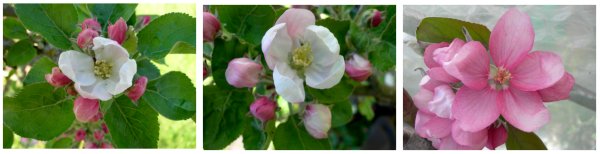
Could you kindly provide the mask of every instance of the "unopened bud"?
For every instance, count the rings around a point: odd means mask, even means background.
[[[95,18],[87,18],[89,19],[85,19],[82,23],[81,26],[82,30],[91,29],[95,31],[101,31],[101,26],[97,21]]]
[[[77,39],[77,43],[80,48],[87,48],[91,46],[93,38],[98,37],[98,35],[99,35],[97,31],[90,29],[84,29],[83,31],[79,33]]]
[[[121,18],[113,25],[109,25],[108,28],[108,34],[110,39],[114,40],[120,44],[122,44],[125,39],[126,39],[127,25],[123,18]]]
[[[259,81],[260,73],[262,72],[263,66],[247,58],[236,58],[229,62],[228,66],[225,73],[227,82],[231,85],[238,88],[249,87],[254,87]]]
[[[127,94],[127,95],[133,102],[137,102],[139,99],[144,93],[146,89],[146,86],[148,81],[147,77],[143,76],[141,76],[141,77],[137,79],[135,83],[129,90]]]
[[[75,99],[74,104],[73,110],[75,114],[77,120],[81,122],[88,122],[98,114],[99,110],[99,101],[95,99],[88,99],[80,96]]]
[[[275,117],[275,110],[277,106],[275,102],[271,100],[267,97],[263,96],[253,102],[250,107],[250,110],[253,116],[259,119],[263,122],[274,119]]]
[[[212,14],[208,12],[203,12],[203,42],[211,42],[214,40],[217,33],[220,29],[221,24],[220,23],[216,17]]]
[[[319,139],[323,139],[328,137],[328,132],[331,126],[331,114],[330,110],[327,106],[320,104],[308,104],[305,109],[304,115],[304,119],[303,121],[306,129],[309,133],[309,134],[315,138]]]
[[[46,74],[45,77],[46,81],[50,84],[55,87],[62,87],[67,85],[71,83],[73,81],[70,79],[65,75],[64,75],[58,67],[53,67],[52,69],[52,73],[50,74]]]
[[[367,79],[372,73],[372,66],[370,62],[366,59],[357,54],[353,54],[351,58],[345,62],[345,70],[347,74],[348,74],[350,78],[356,81],[363,81]]]

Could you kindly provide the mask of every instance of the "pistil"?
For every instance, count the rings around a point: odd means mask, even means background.
[[[112,64],[111,64],[104,60],[97,60],[94,64],[94,74],[99,77],[103,79],[107,79],[111,76],[112,68]]]

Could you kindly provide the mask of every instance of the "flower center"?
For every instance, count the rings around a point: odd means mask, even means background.
[[[292,52],[291,61],[291,66],[292,68],[297,70],[302,71],[306,68],[312,63],[313,57],[311,48],[310,43],[305,43],[300,47],[296,49]]]
[[[112,64],[111,64],[104,60],[96,60],[94,64],[94,71],[95,75],[103,79],[107,79],[111,76],[112,68]]]
[[[492,88],[499,90],[508,88],[510,79],[512,78],[511,73],[505,68],[501,67],[499,68],[493,65],[491,65],[488,83],[489,83]]]

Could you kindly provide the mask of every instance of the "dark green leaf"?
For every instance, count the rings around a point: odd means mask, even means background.
[[[8,149],[12,148],[12,146],[14,139],[14,135],[12,131],[7,127],[5,126],[7,125],[3,125],[3,147],[4,149]]]
[[[134,14],[137,4],[88,4],[88,8],[93,15],[93,16],[97,18],[98,21],[105,30],[106,30],[107,25],[110,23],[114,24],[118,19],[122,17],[125,21],[128,21],[130,17]]]
[[[70,127],[74,120],[73,105],[72,99],[66,98],[66,92],[62,89],[56,89],[47,83],[36,83],[25,86],[21,92],[14,98],[4,97],[3,109],[4,123],[7,127],[11,128],[17,135],[28,138],[32,138],[40,140],[49,140],[60,135]]]
[[[28,73],[23,82],[25,86],[33,83],[42,82],[46,82],[45,77],[45,75],[51,73],[53,67],[57,67],[57,63],[56,65],[49,57],[43,56],[35,63],[33,65],[31,69]]]
[[[243,57],[245,53],[246,53],[251,49],[247,43],[241,42],[237,37],[233,37],[229,40],[225,40],[218,38],[214,40],[214,49],[212,55],[212,64],[211,66],[213,78],[215,81],[216,85],[223,89],[236,89],[232,86],[226,81],[225,75],[225,71],[227,68],[228,64],[232,59],[237,58]]]
[[[275,134],[273,140],[274,147],[278,150],[327,150],[332,149],[328,139],[316,139],[311,136],[306,130],[303,124],[300,124],[302,121],[295,116],[293,116],[288,119],[288,121],[279,125],[276,129]]]
[[[222,149],[224,148],[236,139],[242,134],[248,123],[247,121],[251,120],[251,116],[248,116],[249,106],[253,99],[252,94],[246,90],[224,90],[220,89],[216,86],[204,86],[203,89],[203,131],[203,145],[204,149]]]
[[[383,20],[378,27],[376,27],[370,30],[374,34],[380,39],[385,41],[389,43],[395,44],[396,40],[396,6],[392,5],[385,5],[387,6],[382,6],[379,11],[382,11],[384,19]]]
[[[8,52],[6,56],[6,63],[11,66],[18,66],[28,64],[37,54],[36,50],[37,49],[33,48],[33,44],[28,40],[22,40],[18,42],[8,50]]]
[[[45,148],[50,149],[62,149],[71,148],[73,144],[74,141],[73,138],[67,137],[63,137],[61,138],[54,139],[50,141],[49,141],[45,144]]]
[[[158,114],[147,104],[140,101],[136,107],[126,95],[122,95],[115,99],[105,115],[105,121],[107,126],[110,131],[110,134],[112,138],[113,144],[117,148],[157,148],[157,144],[159,132]]]
[[[330,18],[326,19],[324,19],[316,21],[316,25],[320,25],[325,27],[331,31],[334,35],[339,43],[340,47],[340,53],[341,55],[345,55],[347,51],[346,40],[345,42],[346,35],[350,27],[350,21],[344,20],[345,21],[340,21]]]
[[[153,80],[148,83],[146,91],[142,98],[143,102],[147,102],[152,108],[165,117],[174,120],[182,120],[187,119],[195,115],[196,107],[195,87],[189,78],[184,74],[180,72],[169,72],[157,79]]]
[[[394,68],[396,64],[396,46],[390,43],[386,42],[379,42],[371,47],[372,52],[369,52],[369,60],[374,67],[375,68],[381,71],[387,71]]]
[[[353,116],[352,109],[352,105],[350,101],[348,100],[342,100],[342,101],[335,103],[331,108],[332,120],[331,127],[333,128],[345,125],[346,124],[351,121],[351,120]]]
[[[489,39],[490,33],[489,29],[483,25],[459,20],[450,18],[436,17],[427,17],[422,20],[418,27],[416,32],[416,36],[418,41],[430,42],[433,43],[446,42],[450,43],[455,38],[459,38],[465,41],[465,37],[462,31],[462,27],[465,27],[474,41],[480,41],[483,45],[487,47]]]
[[[349,96],[351,95],[354,88],[351,84],[347,82],[346,78],[342,78],[342,80],[336,85],[331,88],[327,89],[316,89],[306,86],[305,87],[306,91],[315,99],[320,103],[326,104],[330,104],[338,102],[341,100],[348,100]]]
[[[263,149],[268,146],[269,143],[270,145],[270,141],[268,138],[268,132],[264,131],[262,127],[262,122],[259,120],[254,119],[256,120],[248,120],[248,123],[243,133],[243,137],[244,149],[249,150],[265,150],[267,149]],[[271,130],[270,134],[274,133],[275,123],[275,122],[276,121],[272,120],[268,122],[267,123],[266,127]]]
[[[25,27],[31,31],[41,34],[48,42],[57,47],[63,49],[68,49],[72,46],[72,42],[70,40],[72,33],[76,31],[78,19],[77,12],[73,4],[15,4],[15,12]]]
[[[141,52],[141,54],[155,60],[161,59],[165,57],[176,43],[180,41],[186,42],[195,47],[196,39],[196,31],[195,18],[183,13],[170,13],[161,16],[155,19],[151,22],[138,33],[138,52]]]
[[[179,41],[172,47],[169,53],[176,54],[194,54],[196,53],[196,49],[195,46],[188,43],[187,42]]]
[[[517,128],[516,128],[509,124],[507,124],[508,128],[508,138],[506,141],[506,148],[509,150],[547,150],[546,146],[544,144],[541,140],[535,133],[531,132],[532,133],[524,132],[522,131]]]
[[[150,80],[152,80],[158,78],[160,75],[160,71],[153,63],[146,59],[147,60],[137,61],[137,74],[141,76],[145,76]]]
[[[262,5],[251,6],[245,5],[226,5],[222,6],[212,6],[216,9],[216,14],[224,29],[240,37],[244,40],[255,46],[260,44],[263,36],[266,32],[269,29],[273,26],[277,18],[275,15],[275,11],[272,6]]]
[[[25,29],[22,24],[18,19],[13,17],[5,16],[4,20],[3,21],[3,36],[8,38],[17,39],[24,39],[28,37],[28,34],[27,34]]]

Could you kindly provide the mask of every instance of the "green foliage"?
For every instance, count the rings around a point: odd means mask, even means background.
[[[417,28],[416,35],[418,41],[429,42],[433,43],[446,42],[451,42],[455,38],[459,38],[465,41],[465,37],[462,31],[462,28],[465,27],[474,41],[480,41],[484,46],[488,47],[489,38],[490,34],[490,30],[483,25],[459,20],[450,18],[436,17],[428,17],[423,19]]]
[[[353,23],[350,27],[350,41],[353,45],[357,53],[367,57],[374,67],[374,68],[380,71],[389,71],[395,67],[396,43],[396,33],[395,29],[396,25],[396,13],[395,6],[388,5],[384,6],[370,6],[369,9],[377,9],[383,13],[383,21],[376,27],[365,26],[360,24],[365,24],[370,25],[368,20],[364,23]]]
[[[139,102],[136,106],[126,95],[122,95],[115,99],[105,115],[105,121],[111,135],[113,143],[116,148],[156,148],[159,134],[159,130],[158,115],[149,105],[144,102]]]
[[[180,72],[170,72],[157,79],[153,80],[148,83],[146,91],[142,98],[143,102],[147,102],[152,108],[165,117],[174,120],[185,120],[195,115],[196,105],[195,88],[190,79],[184,74]]]
[[[233,37],[229,40],[225,40],[218,38],[214,40],[214,49],[212,55],[213,58],[211,64],[212,74],[217,86],[222,89],[236,89],[232,86],[226,81],[225,75],[225,71],[227,68],[228,64],[231,60],[235,58],[239,58],[243,57],[245,53],[249,52],[251,48],[247,43],[241,42],[237,37]]]
[[[275,130],[275,121],[271,120],[267,122],[268,123],[264,125],[264,129],[261,121],[257,119],[253,119],[255,120],[248,120],[249,125],[248,123],[246,126],[242,135],[243,135],[243,139],[244,147],[247,150],[266,150],[266,147],[268,147],[270,143],[271,139],[269,136],[272,136]]]
[[[169,53],[174,54],[180,53],[187,54],[195,54],[196,50],[196,46],[189,43],[181,41],[179,41],[172,47]]]
[[[56,64],[49,58],[45,56],[42,56],[38,61],[34,63],[31,69],[28,73],[23,81],[23,85],[28,85],[33,83],[42,82],[46,82],[45,77],[45,75],[51,73],[53,67],[57,67],[57,64]]]
[[[150,58],[150,59],[157,60],[164,58],[168,54],[171,49],[177,42],[182,41],[186,42],[195,47],[196,37],[196,31],[195,18],[183,13],[170,13],[161,16],[155,19],[151,22],[138,33],[138,50],[141,54]]]
[[[395,67],[396,47],[393,43],[385,42],[380,42],[373,45],[372,48],[375,52],[370,52],[368,58],[371,63],[375,69],[382,70],[382,71],[389,70]]]
[[[246,41],[253,45],[260,45],[262,38],[266,31],[272,27],[278,17],[275,15],[275,11],[272,6],[262,5],[249,6],[245,5],[236,6],[234,5],[230,5],[226,6],[213,6],[215,11],[218,16],[219,21],[222,23],[222,27],[229,32],[233,33],[241,38]]]
[[[136,35],[135,34],[134,27],[130,25],[126,33],[126,40],[122,43],[122,47],[125,48],[130,55],[135,55],[133,54],[137,53],[138,39]]]
[[[34,47],[33,49],[33,44],[28,40],[22,40],[18,42],[8,50],[8,52],[6,56],[6,63],[11,66],[18,66],[27,64],[37,55],[37,51]]]
[[[107,31],[107,27],[109,24],[114,24],[118,19],[122,17],[127,22],[134,13],[137,6],[137,4],[88,4],[87,6],[92,15],[97,18],[98,21],[105,31],[106,29]]]
[[[141,76],[145,76],[150,80],[152,80],[158,78],[160,75],[160,71],[154,64],[149,61],[151,60],[144,59],[146,60],[137,61],[137,74]]]
[[[204,149],[223,149],[242,134],[248,123],[251,118],[248,114],[250,104],[253,100],[253,96],[249,91],[243,90],[225,90],[215,86],[203,86],[203,93],[203,145]]]
[[[73,144],[74,140],[73,138],[67,137],[63,137],[61,138],[57,138],[49,141],[45,143],[45,148],[52,149],[62,149],[71,148]]]
[[[4,124],[12,130],[19,136],[41,140],[49,140],[60,135],[61,134],[70,127],[74,120],[73,107],[73,102],[71,98],[66,97],[66,92],[62,89],[56,89],[47,83],[36,83],[25,86],[17,96],[13,98],[8,97],[4,97],[3,110]]]
[[[3,125],[3,148],[6,149],[10,149],[12,146],[14,139],[14,135],[12,131],[13,130],[11,130],[7,127],[5,126],[7,125]]]
[[[3,18],[3,36],[8,38],[17,39],[24,39],[28,37],[28,35],[25,28],[24,28],[22,24],[17,18],[12,17],[8,17],[5,16],[4,20]]]
[[[341,101],[339,100],[347,100],[352,93],[354,88],[352,84],[349,83],[349,79],[345,78],[341,78],[343,79],[336,85],[331,88],[327,89],[315,89],[308,86],[305,86],[306,92],[310,94],[318,103],[327,104],[331,104],[336,103]]]
[[[532,133],[524,132],[507,123],[508,129],[507,134],[508,132],[508,138],[506,141],[506,148],[509,150],[547,150],[546,146],[544,144],[541,140],[535,133],[531,132]]]
[[[69,40],[74,32],[76,31],[78,19],[78,15],[75,7],[71,4],[15,4],[15,12],[25,27],[29,30],[40,34],[51,44],[61,49],[68,49],[72,46],[72,42]]]
[[[375,98],[371,96],[367,97],[361,98],[358,104],[358,109],[359,113],[365,117],[366,117],[366,119],[370,121],[374,118],[375,114],[372,106],[375,102]]]
[[[276,150],[325,150],[332,149],[328,139],[316,139],[311,136],[305,129],[303,124],[298,124],[302,122],[297,116],[293,116],[288,119],[288,121],[279,125],[276,129],[273,140],[273,144]]]
[[[336,103],[331,107],[330,106],[331,110],[332,117],[331,122],[331,127],[333,128],[345,125],[346,124],[352,120],[353,114],[352,109],[352,105],[350,101],[346,99]]]

